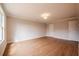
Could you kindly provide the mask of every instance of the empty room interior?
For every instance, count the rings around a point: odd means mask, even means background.
[[[79,54],[79,41],[78,43],[79,39],[79,4],[77,3],[1,3],[0,6],[0,56],[78,56]]]

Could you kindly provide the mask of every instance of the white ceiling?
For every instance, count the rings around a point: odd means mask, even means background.
[[[75,15],[75,4],[70,3],[70,4],[65,3],[61,4],[63,3],[57,4],[59,3],[55,4],[57,3],[50,3],[52,4],[48,3],[40,3],[42,4],[38,3],[37,4],[35,3],[36,4],[32,3],[6,3],[2,5],[4,6],[3,7],[8,17],[9,16],[19,18],[27,20],[38,21],[39,22],[52,23],[58,21],[62,21],[66,18],[74,17]],[[39,16],[43,13],[49,13],[52,14],[48,17],[49,18],[45,20],[41,17]]]

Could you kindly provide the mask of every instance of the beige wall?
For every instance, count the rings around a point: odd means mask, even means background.
[[[54,24],[47,24],[47,28],[46,33],[47,31],[46,36],[53,36],[54,34]]]
[[[8,31],[7,29],[8,33],[7,36],[8,34],[8,42],[12,42],[19,41],[32,39],[37,38],[44,36],[45,36],[46,30],[46,25],[41,23],[34,22],[25,20],[22,19],[22,20],[10,17],[8,17],[8,25],[7,23],[8,27],[7,25]]]
[[[79,3],[77,4],[76,5],[76,11],[75,12],[77,17],[79,17]]]
[[[35,38],[37,38],[45,36],[50,36],[63,39],[69,40],[73,40],[77,41],[78,39],[78,32],[77,34],[78,30],[77,23],[76,22],[78,21],[71,21],[59,22],[52,24],[46,24],[48,25],[44,24],[35,22],[23,20],[18,19],[10,17],[8,17],[8,22],[7,20],[8,24],[7,22],[8,27],[7,25],[8,31],[7,29],[8,33],[7,32],[8,37],[7,40],[8,38],[8,42],[14,42],[18,41],[27,40]]]
[[[78,4],[76,4],[76,15],[78,20],[78,30],[77,33],[78,33],[78,38],[79,38],[79,3]],[[79,39],[78,40],[79,40]]]
[[[76,20],[72,21],[69,21],[69,38],[70,40],[74,40],[79,41],[78,34],[79,30],[78,32],[78,21],[74,21]]]
[[[63,39],[68,39],[68,23],[66,22],[57,22],[59,23],[49,24],[48,27],[47,32],[47,36],[50,36]]]
[[[60,22],[52,24],[49,24],[47,28],[47,36],[56,37],[57,38],[69,40],[79,41],[78,36],[78,21],[76,20],[72,21],[70,21]]]

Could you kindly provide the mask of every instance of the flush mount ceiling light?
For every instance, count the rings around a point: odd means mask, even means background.
[[[41,17],[44,19],[47,19],[50,15],[50,13],[44,13],[42,15],[41,13]]]

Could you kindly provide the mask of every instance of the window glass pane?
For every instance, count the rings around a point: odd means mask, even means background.
[[[2,35],[3,37],[2,32],[2,28],[0,26],[0,40],[2,40]]]
[[[2,15],[0,13],[0,27],[2,24]]]

